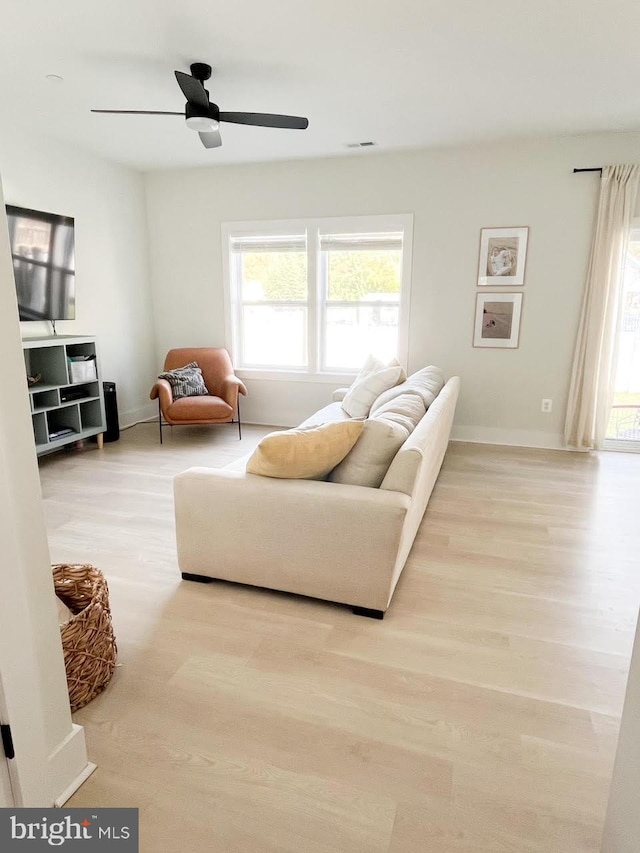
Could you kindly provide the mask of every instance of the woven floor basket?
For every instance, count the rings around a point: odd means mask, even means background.
[[[85,564],[57,564],[52,567],[56,595],[74,615],[60,627],[71,708],[73,712],[84,706],[103,690],[111,679],[115,668],[117,648],[112,626],[107,583],[101,571],[93,566]]]

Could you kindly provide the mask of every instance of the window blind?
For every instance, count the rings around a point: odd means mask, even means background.
[[[247,236],[232,236],[230,239],[230,249],[232,253],[255,252],[306,251],[306,234],[297,234],[299,235]]]
[[[377,232],[379,233],[329,234],[320,234],[320,251],[359,251],[402,250],[403,242],[403,232]]]

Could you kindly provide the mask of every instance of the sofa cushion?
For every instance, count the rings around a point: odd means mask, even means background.
[[[263,438],[248,460],[246,469],[248,473],[277,478],[294,479],[308,479],[324,477],[346,456],[360,436],[364,428],[364,421],[348,420],[342,422],[328,423],[314,428],[288,430],[270,433]]]
[[[376,399],[385,391],[402,382],[406,375],[402,366],[396,359],[386,366],[376,358],[369,356],[362,369],[346,393],[342,402],[342,408],[353,418],[364,418],[368,416],[370,408]]]
[[[298,425],[297,429],[307,429],[331,422],[344,421],[349,420],[349,416],[342,407],[340,402],[333,402],[320,409]]]
[[[209,395],[197,395],[180,397],[172,402],[165,411],[166,418],[170,421],[184,421],[205,422],[209,420],[218,419],[222,421],[228,421],[233,415],[233,408],[220,397]]]
[[[399,395],[378,407],[375,408],[375,412],[372,411],[372,417],[381,418],[392,421],[406,428],[409,434],[414,430],[426,412],[426,407],[422,397],[416,393],[410,391]]]
[[[390,464],[397,452],[409,435],[409,429],[382,416],[365,420],[362,434],[345,458],[333,469],[328,478],[332,482],[345,484],[366,486],[378,488],[384,479]]]
[[[453,377],[445,386],[414,431],[400,449],[392,461],[381,485],[380,489],[401,492],[412,498],[416,498],[416,488],[420,489],[422,494],[428,496],[437,476],[444,454],[447,449],[456,402],[458,397],[460,381],[458,377]],[[425,497],[421,512],[426,504]],[[426,469],[421,473],[424,465]]]
[[[419,395],[422,399],[427,409],[444,386],[444,375],[440,368],[431,365],[420,370],[408,377],[404,382],[381,393],[371,406],[370,414],[374,415],[384,405],[398,396],[410,392]]]

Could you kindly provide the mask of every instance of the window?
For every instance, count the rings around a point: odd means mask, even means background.
[[[308,366],[307,328],[308,324],[308,284],[306,234],[302,232],[296,235],[265,235],[258,237],[232,237],[230,242],[235,302],[237,307],[235,320],[238,332],[237,365],[257,367],[286,366],[297,369]]]
[[[356,372],[370,352],[387,361],[396,355],[406,361],[409,286],[408,282],[411,259],[412,216],[379,217],[375,216],[346,219],[327,219],[290,222],[236,223],[223,226],[223,241],[226,248],[225,282],[228,296],[229,331],[236,367],[261,371],[293,372],[312,376]]]

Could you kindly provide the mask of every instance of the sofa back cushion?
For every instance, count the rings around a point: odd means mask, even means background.
[[[421,397],[426,408],[429,407],[444,386],[444,375],[441,369],[432,365],[424,368],[411,375],[402,383],[386,390],[379,395],[372,405],[370,411],[371,416],[375,415],[381,407],[400,395],[408,393],[414,393]]]
[[[392,460],[409,435],[409,431],[405,426],[383,417],[366,419],[362,434],[348,454],[329,475],[328,480],[337,483],[378,488],[382,482]]]
[[[246,469],[248,473],[277,478],[290,479],[317,479],[325,477],[348,453],[360,436],[364,428],[364,421],[348,420],[343,422],[328,423],[314,428],[285,430],[271,433],[263,438],[248,460]]]
[[[366,418],[372,405],[381,394],[404,380],[406,375],[401,364],[396,359],[387,366],[370,355],[364,366],[346,393],[342,401],[342,407],[348,415],[354,418]]]
[[[397,396],[380,406],[375,406],[375,412],[372,411],[371,417],[382,418],[393,421],[407,429],[408,434],[412,433],[426,412],[426,407],[421,396],[415,393],[409,392],[397,395]]]
[[[379,488],[394,457],[427,412],[422,397],[414,393],[406,393],[397,396],[376,410],[376,414],[365,421],[363,433],[346,457],[331,473],[328,479],[333,482]]]
[[[447,447],[459,389],[460,381],[458,377],[453,377],[439,394],[416,428],[396,454],[390,465],[381,485],[381,489],[402,492],[411,497],[415,497],[416,490],[425,489],[424,482],[432,483],[427,487],[429,492],[440,468],[441,462]]]

